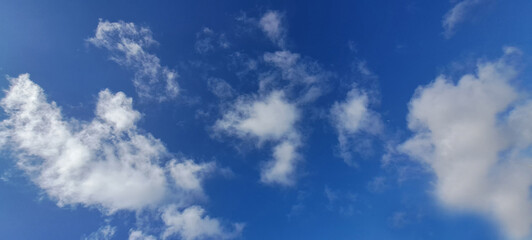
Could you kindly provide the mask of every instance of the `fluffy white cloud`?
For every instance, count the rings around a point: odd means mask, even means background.
[[[96,46],[109,50],[111,54],[111,59],[119,64],[129,68],[135,71],[135,76],[133,82],[140,97],[163,101],[174,98],[179,94],[179,87],[176,81],[178,75],[176,71],[160,65],[160,59],[156,56],[147,52],[145,49],[157,42],[152,37],[152,33],[148,28],[135,26],[135,24],[121,21],[116,22],[102,21],[100,20],[94,36],[86,41]]]
[[[512,85],[517,73],[515,63],[519,50],[512,48],[505,48],[505,55],[496,61],[479,63],[475,74],[464,75],[455,83],[441,76],[427,86],[420,87],[410,102],[408,120],[409,128],[416,134],[400,146],[400,150],[425,163],[434,171],[436,177],[435,194],[444,205],[450,208],[477,212],[488,216],[497,221],[510,238],[523,238],[530,235],[532,223],[532,201],[531,197],[532,177],[531,170],[532,124],[530,120],[532,115],[532,103]]]
[[[471,10],[486,0],[462,0],[453,6],[453,8],[447,12],[444,16],[442,21],[442,25],[444,29],[444,36],[449,39],[455,32],[456,25],[464,21],[467,17]]]
[[[299,136],[295,128],[295,124],[299,118],[299,111],[295,105],[290,103],[286,100],[282,91],[274,91],[267,96],[261,99],[257,99],[241,98],[234,104],[233,108],[226,112],[222,119],[218,120],[215,125],[215,131],[222,132],[244,139],[256,139],[260,145],[265,141],[270,141],[279,142],[278,146],[274,149],[272,160],[263,166],[261,176],[261,180],[266,183],[276,183],[284,185],[291,185],[294,181],[295,167],[298,157],[296,151],[299,145]]]
[[[377,113],[369,109],[369,100],[368,95],[354,88],[347,94],[347,98],[342,102],[336,102],[331,109],[331,118],[337,131],[339,144],[340,155],[347,164],[355,166],[356,164],[352,156],[352,150],[361,148],[354,145],[361,144],[361,142],[356,140],[361,137],[359,133],[365,133],[373,135],[379,134],[382,129],[382,124]]]
[[[273,154],[273,160],[266,163],[262,168],[261,177],[261,181],[265,183],[275,183],[288,186],[295,184],[295,173],[297,162],[299,158],[297,151],[299,141],[295,140],[286,140],[277,145],[274,149]]]
[[[26,172],[35,183],[60,205],[79,204],[98,207],[109,213],[119,210],[138,210],[148,206],[159,204],[172,189],[184,191],[201,191],[200,181],[214,166],[210,164],[196,164],[190,160],[182,161],[172,160],[165,169],[159,165],[162,159],[167,159],[171,156],[161,142],[150,135],[139,132],[136,127],[136,122],[140,117],[140,113],[132,109],[132,100],[120,92],[115,94],[107,90],[99,92],[95,118],[89,122],[71,121],[64,120],[59,107],[54,102],[48,103],[42,89],[30,80],[28,74],[24,74],[10,80],[11,86],[0,103],[8,118],[0,122],[0,135],[4,147],[10,147],[16,157],[18,166]],[[177,184],[169,184],[168,174],[174,179]]]
[[[215,129],[221,131],[244,138],[249,137],[257,138],[260,142],[268,140],[279,140],[294,132],[294,125],[298,119],[299,115],[297,107],[286,100],[282,91],[274,91],[265,98],[253,100],[247,99],[240,99],[234,104],[234,108],[230,111],[226,112],[222,119],[218,120],[215,125]]]
[[[205,210],[198,206],[193,206],[180,210],[174,205],[170,205],[162,212],[162,218],[166,228],[163,234],[163,239],[176,235],[180,236],[183,240],[208,239],[230,239],[239,237],[244,227],[244,224],[240,223],[233,224],[232,229],[228,229],[222,226],[219,220],[205,215]]]
[[[260,18],[259,24],[264,33],[268,36],[269,39],[283,49],[285,45],[285,38],[286,32],[285,28],[282,23],[283,15],[277,11],[268,11]]]

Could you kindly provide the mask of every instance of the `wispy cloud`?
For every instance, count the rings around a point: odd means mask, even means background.
[[[456,26],[460,23],[465,21],[469,16],[468,16],[474,8],[486,1],[487,0],[462,0],[454,5],[453,8],[448,11],[444,16],[442,21],[442,25],[444,29],[443,33],[446,38],[450,38],[454,35]]]
[[[225,34],[219,34],[214,32],[211,28],[206,27],[199,31],[196,35],[195,49],[197,53],[204,54],[213,51],[217,48],[221,48],[226,49],[230,47],[230,44]]]
[[[259,25],[262,30],[270,40],[276,44],[281,48],[285,48],[286,28],[283,22],[284,15],[277,11],[268,11],[263,15],[259,21]]]
[[[153,38],[150,29],[143,27],[139,27],[132,23],[127,23],[122,21],[114,22],[104,21],[100,20],[93,37],[89,38],[87,41],[97,47],[104,48],[110,51],[111,59],[121,65],[133,70],[135,74],[133,82],[139,96],[144,98],[165,101],[175,98],[179,92],[179,86],[176,80],[179,74],[174,70],[160,64],[160,60],[157,56],[147,52],[147,48],[157,43]]]
[[[334,103],[330,111],[330,114],[333,125],[336,129],[338,135],[339,149],[339,154],[348,165],[353,166],[357,166],[356,162],[353,157],[353,152],[357,150],[363,150],[366,144],[360,140],[364,138],[364,134],[368,135],[368,136],[380,134],[383,128],[383,125],[378,114],[369,108],[370,100],[367,94],[354,87],[349,91],[345,100],[343,101]]]
[[[263,55],[263,61],[272,66],[277,70],[264,75],[260,81],[260,91],[267,91],[280,85],[284,86],[284,90],[298,97],[297,104],[302,104],[314,102],[316,100],[326,92],[326,83],[332,74],[324,70],[317,62],[301,57],[301,55],[284,49],[283,51],[267,52]],[[277,80],[284,80],[284,82],[280,84]]]
[[[116,227],[110,226],[111,225],[107,225],[100,227],[98,230],[92,233],[88,236],[83,239],[85,240],[111,240],[116,232]]]

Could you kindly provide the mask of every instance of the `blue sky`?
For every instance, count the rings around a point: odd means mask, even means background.
[[[532,123],[531,79],[532,41],[532,2],[524,0],[386,1],[60,1],[0,0],[0,69],[2,94],[0,120],[0,238],[9,239],[330,239],[532,239]]]

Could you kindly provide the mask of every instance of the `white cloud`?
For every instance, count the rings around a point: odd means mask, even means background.
[[[4,147],[10,147],[16,157],[18,166],[26,172],[35,183],[60,205],[81,204],[87,206],[95,206],[110,213],[120,210],[137,210],[161,203],[171,190],[192,191],[201,191],[200,181],[213,166],[209,164],[196,164],[189,160],[184,161],[172,160],[165,169],[159,165],[161,160],[171,157],[162,143],[149,134],[140,133],[135,125],[141,114],[132,108],[132,100],[120,92],[114,94],[107,90],[101,91],[98,98],[95,118],[89,122],[71,121],[64,120],[59,107],[54,102],[48,103],[42,89],[29,79],[29,74],[23,74],[18,77],[10,79],[11,86],[0,103],[6,114],[7,118],[0,123],[0,134]],[[177,185],[170,184],[167,175],[171,175]]]
[[[366,146],[355,146],[358,145],[364,145],[363,142],[359,141],[362,133],[373,135],[379,134],[382,130],[382,124],[380,118],[377,113],[369,109],[369,100],[368,95],[355,88],[348,92],[346,100],[342,102],[336,102],[331,109],[331,119],[337,131],[339,144],[340,155],[348,165],[357,166],[352,155],[353,150],[361,150]]]
[[[532,112],[532,104],[517,89],[512,83],[517,74],[515,60],[520,51],[514,48],[505,48],[505,55],[496,61],[479,63],[475,74],[463,75],[456,84],[441,76],[428,86],[420,87],[410,102],[408,120],[409,128],[414,132],[414,136],[400,146],[400,150],[426,164],[434,171],[436,177],[435,194],[444,206],[454,209],[477,212],[490,217],[499,223],[505,233],[512,238],[523,238],[530,235],[532,223],[532,207],[531,192],[532,182],[530,149],[532,145],[532,123],[530,119]]]
[[[285,44],[286,30],[282,23],[283,19],[283,15],[276,11],[267,11],[261,18],[259,22],[260,27],[270,40],[279,46],[279,47],[284,48]]]
[[[296,140],[288,140],[282,142],[274,148],[273,155],[273,159],[265,164],[262,169],[261,176],[261,181],[265,183],[275,183],[288,186],[295,184],[295,170],[299,157],[297,151],[298,146],[299,142]]]
[[[87,240],[108,240],[112,239],[112,238],[116,232],[116,227],[113,227],[109,225],[107,225],[100,227],[98,230],[92,233],[88,236],[83,239]]]
[[[135,71],[135,76],[133,82],[140,97],[165,101],[176,97],[179,92],[179,87],[176,81],[178,75],[176,71],[160,64],[160,59],[156,56],[147,52],[146,49],[157,42],[152,37],[152,33],[148,28],[135,26],[135,24],[121,21],[116,22],[102,21],[100,20],[94,36],[86,41],[96,46],[109,50],[111,54],[111,59],[119,64],[129,68]]]
[[[262,167],[261,180],[265,183],[275,183],[283,185],[292,185],[294,181],[295,168],[297,163],[298,155],[296,151],[299,146],[300,142],[298,133],[295,128],[295,124],[299,118],[299,111],[295,105],[288,102],[285,98],[283,91],[274,91],[267,96],[260,99],[251,99],[241,98],[234,104],[233,108],[226,112],[222,118],[215,123],[215,131],[229,134],[244,139],[254,139],[258,141],[259,145],[266,141],[272,141],[280,143],[275,148],[273,152],[273,159]]]
[[[151,235],[147,235],[142,232],[143,231],[137,230],[131,230],[130,233],[128,240],[156,240],[156,238],[155,237]]]
[[[486,0],[463,0],[454,5],[454,7],[445,14],[442,21],[442,25],[444,29],[444,36],[449,39],[455,32],[456,25],[464,21],[468,16],[467,16],[473,8],[477,7],[480,4]]]
[[[178,162],[174,159],[167,164],[167,169],[169,169],[171,175],[176,185],[183,189],[188,190],[198,190],[202,189],[201,185],[201,181],[210,173],[214,172],[215,168],[215,164],[213,162],[207,163],[197,164],[191,160],[186,160]]]
[[[247,137],[257,138],[261,142],[269,140],[279,140],[294,132],[294,125],[298,119],[299,115],[297,107],[286,100],[282,91],[275,91],[262,99],[257,99],[253,100],[247,99],[239,99],[234,105],[233,109],[225,113],[222,119],[218,120],[215,125],[216,131],[221,131],[244,138]]]
[[[232,229],[228,229],[223,227],[219,220],[205,215],[205,210],[198,206],[192,206],[182,210],[179,210],[174,204],[166,208],[162,214],[162,218],[166,228],[163,234],[163,239],[176,235],[180,236],[183,240],[210,239],[231,239],[240,236],[245,224],[239,223],[233,224]]]

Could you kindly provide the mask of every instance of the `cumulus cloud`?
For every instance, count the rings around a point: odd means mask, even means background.
[[[367,94],[355,88],[348,92],[347,97],[344,101],[334,103],[330,111],[332,121],[338,135],[339,149],[339,154],[348,165],[356,166],[356,162],[353,158],[352,154],[354,150],[363,150],[366,144],[360,139],[364,136],[360,134],[378,135],[382,130],[382,124],[379,115],[375,112],[369,109],[369,98]]]
[[[275,183],[283,185],[293,185],[295,180],[294,177],[296,165],[299,158],[297,151],[298,146],[300,142],[293,140],[286,140],[277,145],[274,149],[273,154],[273,160],[268,162],[263,166],[261,174],[261,181],[265,183]]]
[[[235,223],[230,229],[223,226],[220,220],[212,218],[206,215],[204,209],[198,206],[193,206],[180,210],[174,205],[170,205],[162,212],[162,219],[166,227],[166,228],[163,234],[163,240],[176,235],[185,240],[208,239],[231,239],[240,236],[245,224],[240,223]]]
[[[296,151],[299,145],[299,136],[295,128],[295,124],[299,118],[299,111],[295,105],[288,102],[282,91],[274,91],[262,98],[253,99],[243,98],[237,100],[230,110],[225,113],[223,117],[216,122],[214,128],[217,132],[221,132],[238,137],[242,139],[253,139],[257,141],[259,145],[266,141],[270,141],[278,143],[273,152],[273,160],[265,164],[262,169],[261,180],[266,183],[278,183],[284,185],[292,185],[295,171],[295,167],[298,157]]]
[[[514,80],[518,72],[516,68],[519,49],[508,47],[502,57],[495,61],[478,63],[476,73],[464,75],[455,83],[441,75],[429,85],[418,88],[409,105],[408,126],[415,134],[400,146],[400,150],[414,158],[420,160],[433,170],[436,177],[435,194],[444,206],[454,209],[477,212],[490,217],[498,223],[509,237],[519,239],[529,236],[532,224],[532,202],[531,197],[532,177],[531,170],[532,124],[530,120],[532,115],[532,101],[516,88]]]
[[[244,138],[249,137],[255,138],[262,142],[268,140],[279,140],[293,132],[295,122],[298,120],[299,116],[296,106],[286,101],[283,91],[275,91],[262,99],[240,99],[234,104],[233,109],[225,114],[222,119],[218,120],[215,125],[215,129],[221,131]]]
[[[33,181],[61,206],[80,204],[87,206],[95,206],[110,213],[120,210],[136,210],[159,204],[171,190],[186,191],[201,191],[200,181],[212,168],[212,164],[197,164],[189,160],[171,160],[166,167],[160,167],[160,162],[171,157],[162,143],[151,135],[137,130],[136,123],[142,115],[132,108],[132,100],[121,92],[113,93],[106,89],[99,93],[94,119],[89,122],[64,119],[60,109],[54,102],[48,102],[42,89],[29,79],[29,74],[23,74],[18,77],[10,79],[11,86],[0,103],[6,114],[7,118],[0,123],[0,135],[3,146],[12,149],[17,161],[17,165],[26,172]],[[171,185],[167,176],[171,176],[176,183]]]
[[[267,11],[261,18],[259,22],[259,26],[269,39],[283,49],[285,45],[286,32],[285,28],[282,23],[283,19],[283,15],[277,11]]]
[[[88,39],[87,41],[97,47],[104,48],[110,51],[111,55],[111,59],[121,65],[131,69],[136,73],[133,82],[139,96],[141,97],[163,101],[175,98],[179,92],[179,86],[176,80],[178,76],[176,71],[160,64],[160,59],[155,55],[149,53],[146,49],[156,43],[149,28],[139,27],[132,23],[127,23],[122,21],[114,22],[104,21],[100,20],[94,36]]]
[[[442,25],[444,29],[444,36],[447,38],[451,38],[455,31],[456,25],[464,21],[468,16],[472,10],[482,3],[487,0],[462,0],[454,5],[453,8],[448,11],[444,16],[442,21]]]

